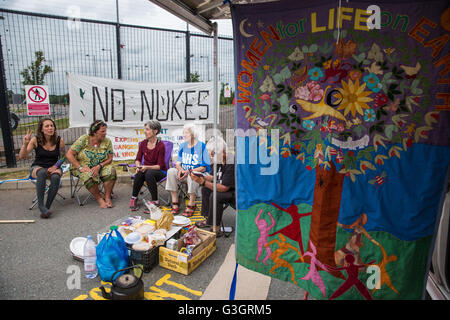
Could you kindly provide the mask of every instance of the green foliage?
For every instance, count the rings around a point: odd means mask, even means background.
[[[53,72],[52,68],[44,63],[45,61],[44,53],[41,51],[35,51],[35,60],[28,67],[23,70],[20,74],[23,78],[22,85],[43,85],[45,76],[49,73]]]

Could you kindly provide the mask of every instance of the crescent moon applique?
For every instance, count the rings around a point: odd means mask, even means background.
[[[243,36],[249,38],[255,36],[252,34],[247,33],[244,29],[244,26],[245,22],[249,19],[245,18],[247,19],[243,19],[240,23],[240,27],[239,28],[240,32],[242,35]]]

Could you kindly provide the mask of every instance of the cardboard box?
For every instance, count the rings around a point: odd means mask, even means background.
[[[159,250],[159,266],[178,272],[185,275],[189,275],[193,271],[216,250],[216,238],[214,233],[203,230],[197,230],[198,236],[202,239],[202,243],[195,248],[190,259],[187,254],[172,250],[162,246]],[[182,239],[178,239],[178,251],[182,248],[184,244]]]

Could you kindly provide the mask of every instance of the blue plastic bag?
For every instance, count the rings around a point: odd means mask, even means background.
[[[96,248],[97,261],[96,262],[99,274],[102,281],[111,282],[125,272],[120,272],[115,275],[113,280],[112,275],[117,271],[124,268],[129,267],[129,258],[127,246],[121,234],[116,230],[112,230],[104,236]]]

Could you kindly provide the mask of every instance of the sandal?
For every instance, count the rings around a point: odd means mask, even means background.
[[[205,228],[210,227],[210,225],[206,223],[208,222],[205,220],[201,220],[203,221],[196,222],[195,225],[196,227],[201,228]]]
[[[188,205],[182,215],[186,217],[191,217],[194,213],[197,208],[197,206],[195,205],[192,206]]]
[[[179,204],[178,202],[172,202],[172,211],[170,212],[174,215],[180,214],[179,213],[180,209]],[[175,205],[178,207],[174,208],[173,206]]]

